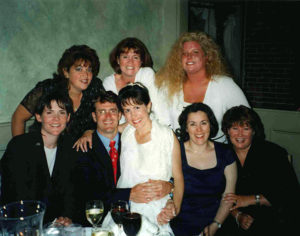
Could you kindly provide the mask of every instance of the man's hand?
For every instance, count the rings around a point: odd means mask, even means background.
[[[158,200],[164,197],[170,193],[173,187],[173,184],[169,182],[160,180],[151,180],[150,178],[149,182],[152,186],[152,191],[155,192],[155,196],[154,200]]]
[[[139,203],[147,203],[151,201],[160,199],[164,197],[170,193],[173,187],[174,186],[170,183],[166,181],[158,180],[150,180],[144,183],[138,184],[131,189],[130,198],[130,200]]]
[[[147,203],[151,201],[155,198],[155,192],[153,192],[151,183],[147,182],[135,185],[131,190],[130,195],[130,199],[128,199],[137,203]]]

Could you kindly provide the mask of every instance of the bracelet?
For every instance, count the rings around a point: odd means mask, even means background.
[[[170,198],[173,199],[174,193],[173,195],[174,189],[174,181],[171,179],[170,178],[169,183],[173,184],[172,185],[171,192],[169,194]]]
[[[255,195],[255,197],[256,205],[259,206],[260,204],[260,195]]]
[[[216,220],[214,218],[213,223],[216,223],[218,228],[220,229],[222,226],[222,224]]]
[[[236,215],[235,218],[236,222],[239,228],[239,226],[240,226],[238,218],[240,214],[241,216],[242,212],[239,211]]]

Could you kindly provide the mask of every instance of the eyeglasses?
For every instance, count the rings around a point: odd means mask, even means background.
[[[119,109],[113,109],[107,110],[103,109],[101,110],[97,110],[96,113],[100,115],[104,115],[108,114],[113,115],[117,115],[119,111],[117,110]]]

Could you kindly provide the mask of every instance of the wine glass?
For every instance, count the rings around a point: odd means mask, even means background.
[[[86,217],[90,224],[91,223],[93,227],[94,230],[97,227],[103,216],[104,210],[104,206],[102,201],[100,200],[91,200],[87,202],[86,203]]]
[[[141,227],[142,219],[141,221],[141,216],[139,213],[133,212],[128,212],[123,215],[123,226],[124,232],[125,232],[127,236],[136,236],[138,233]]]
[[[122,226],[122,222],[123,216],[127,211],[128,213],[128,206],[127,202],[122,200],[118,200],[118,201],[112,203],[111,208],[111,215],[115,223],[118,225],[119,229],[120,230]]]

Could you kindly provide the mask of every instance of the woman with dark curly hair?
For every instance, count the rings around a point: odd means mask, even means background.
[[[98,75],[100,67],[100,62],[95,50],[85,45],[74,45],[65,51],[59,61],[57,68],[57,73],[53,73],[53,79],[47,79],[38,83],[24,98],[18,106],[12,117],[12,135],[14,136],[25,133],[25,122],[33,116],[38,102],[42,95],[48,94],[57,89],[61,90],[71,98],[73,105],[73,112],[72,114],[66,130],[72,135],[74,139],[78,139],[86,130],[94,129],[95,124],[92,119],[91,114],[93,107],[91,102],[100,92],[104,90],[101,80],[95,77]]]
[[[184,178],[184,194],[180,214],[171,221],[171,226],[174,233],[179,236],[185,236],[198,235],[203,232],[207,235],[213,236],[221,226],[230,211],[232,204],[222,201],[223,194],[228,193],[235,193],[236,172],[235,155],[233,151],[224,144],[211,141],[211,138],[215,136],[218,131],[218,123],[210,107],[202,103],[195,103],[185,108],[179,117],[180,128],[176,132],[180,139],[182,167]]]
[[[179,39],[174,44],[164,65],[157,73],[155,82],[158,88],[162,90],[162,94],[165,98],[166,106],[160,108],[160,117],[163,117],[162,122],[171,126],[175,130],[179,127],[178,118],[184,107],[196,102],[202,102],[210,106],[213,111],[220,126],[223,115],[226,110],[233,106],[243,104],[249,106],[246,98],[242,91],[229,76],[228,74],[218,47],[214,41],[206,34],[202,32],[189,32],[181,35]],[[220,129],[216,135],[215,140],[222,142],[226,140]],[[167,114],[163,115],[166,110]]]
[[[238,158],[237,160],[238,174],[236,189],[236,194],[231,193],[224,196],[224,201],[235,203],[230,214],[234,217],[229,217],[224,225],[224,230],[228,230],[228,235],[247,235],[251,236],[264,235],[299,235],[299,225],[300,220],[299,213],[300,209],[299,205],[300,193],[299,183],[292,167],[288,160],[286,150],[276,144],[269,142],[265,140],[264,127],[258,114],[252,109],[241,105],[229,109],[224,115],[222,123],[222,129]]]

